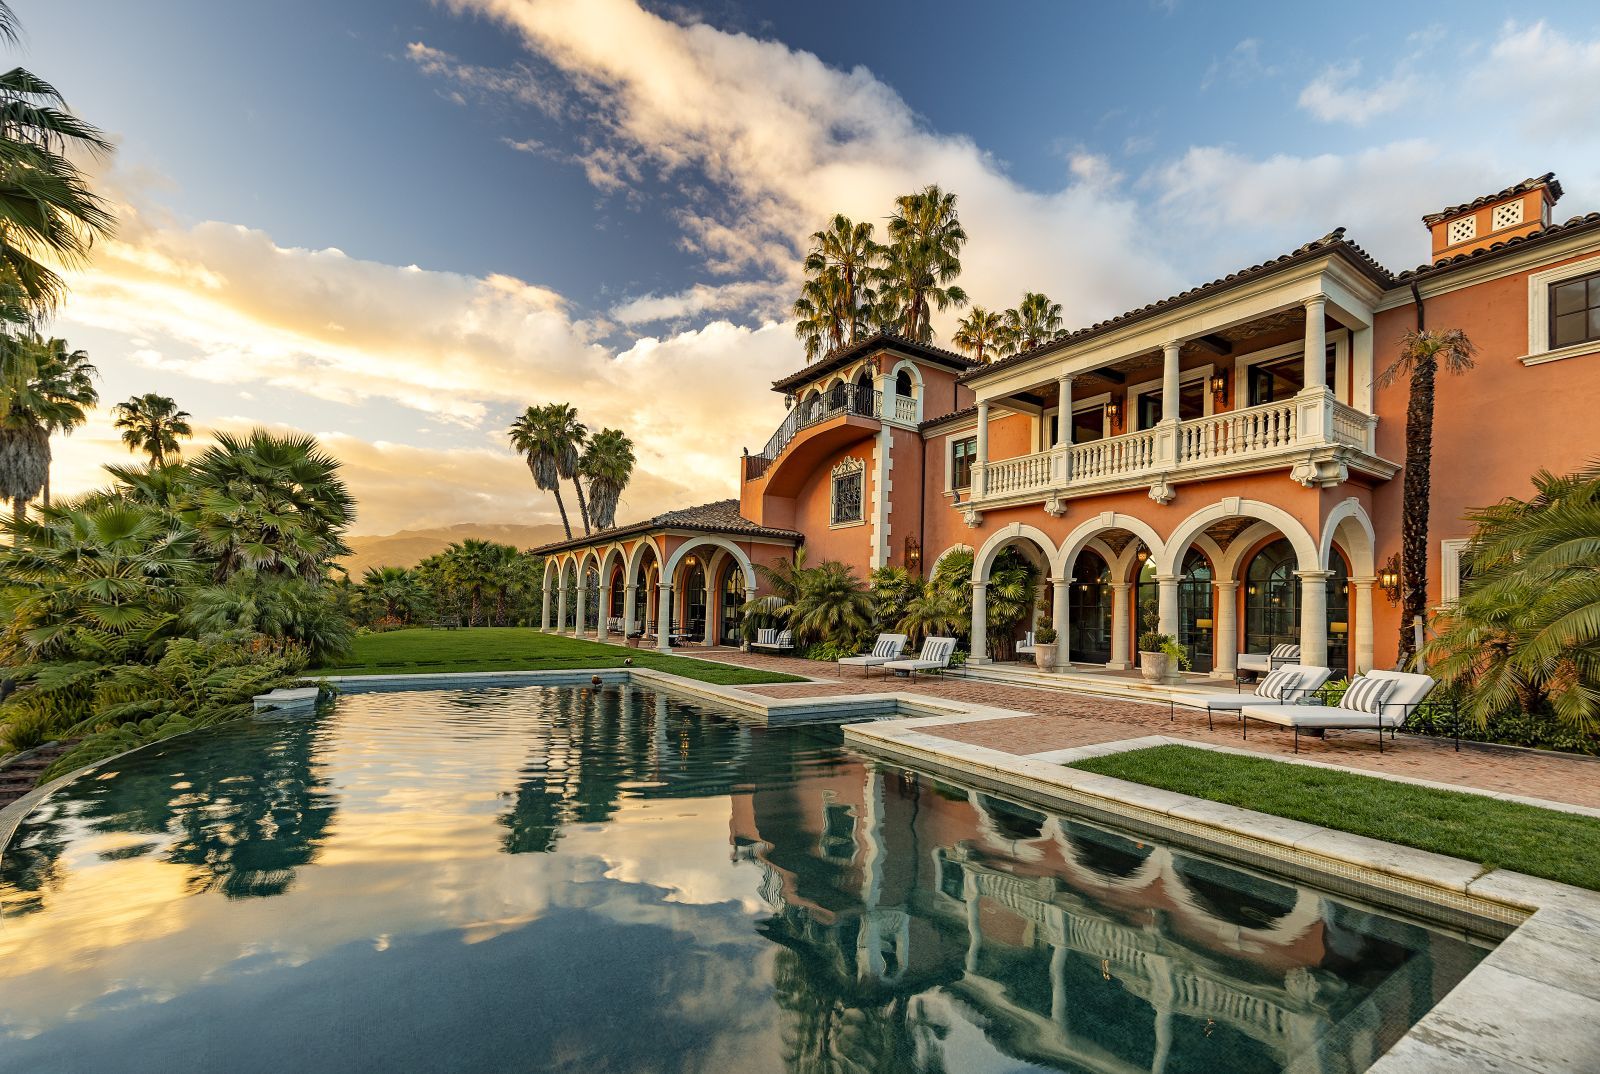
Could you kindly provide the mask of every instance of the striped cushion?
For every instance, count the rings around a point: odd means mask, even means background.
[[[777,628],[760,628],[758,631],[757,644],[766,645],[771,645],[775,643],[777,636]]]
[[[1394,685],[1392,681],[1364,676],[1360,676],[1353,680],[1338,703],[1339,708],[1378,715],[1382,713],[1383,703],[1392,690]]]
[[[1298,658],[1300,654],[1300,646],[1290,643],[1285,643],[1277,646],[1271,651],[1270,658],[1277,660],[1285,660]]]
[[[1294,690],[1299,680],[1299,672],[1281,668],[1271,672],[1262,679],[1254,692],[1259,696],[1283,701],[1287,694]]]
[[[898,655],[900,651],[900,643],[894,638],[880,638],[872,651],[872,656],[882,658],[892,658]]]
[[[788,630],[784,630],[778,634],[775,643],[778,647],[783,648],[792,646],[792,632]]]

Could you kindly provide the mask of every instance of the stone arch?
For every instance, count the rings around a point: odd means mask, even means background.
[[[1254,551],[1266,540],[1280,536],[1280,531],[1270,523],[1257,521],[1234,537],[1216,565],[1216,576],[1219,581],[1239,581],[1241,569],[1247,556]]]
[[[599,569],[602,585],[608,585],[615,566],[622,566],[626,583],[626,557],[621,547],[615,543],[606,548],[602,556]]]
[[[920,368],[916,363],[906,359],[901,359],[889,370],[886,382],[887,390],[886,395],[892,393],[896,398],[901,397],[899,382],[902,374],[906,375],[912,388],[908,397],[915,403],[915,420],[920,421],[925,417],[925,384]],[[892,410],[889,405],[885,404],[887,409]]]
[[[1052,564],[1052,576],[1059,581],[1070,578],[1074,562],[1078,554],[1090,541],[1106,531],[1119,529],[1128,531],[1144,542],[1158,562],[1165,544],[1149,524],[1134,516],[1108,511],[1086,520],[1073,530],[1063,542],[1058,555]],[[1115,562],[1118,557],[1112,556],[1107,563]]]
[[[1182,556],[1194,539],[1214,522],[1233,517],[1250,517],[1268,523],[1292,543],[1301,570],[1316,570],[1319,559],[1317,544],[1303,524],[1291,514],[1273,505],[1249,499],[1229,499],[1210,505],[1195,512],[1178,525],[1162,550],[1156,554],[1158,576],[1170,577],[1180,573]]]
[[[1318,569],[1328,570],[1335,540],[1342,545],[1349,559],[1351,577],[1370,578],[1376,574],[1376,539],[1375,530],[1367,513],[1357,498],[1349,497],[1336,505],[1325,520],[1319,547]]]
[[[599,573],[601,558],[598,550],[592,547],[583,550],[578,557],[578,572],[580,576],[589,569],[591,562],[597,574]]]
[[[659,561],[661,557],[653,539],[649,537],[645,537],[637,541],[627,554],[626,560],[627,584],[631,585],[635,584],[640,570],[643,564],[646,551],[653,552]]]
[[[995,558],[1004,547],[1018,539],[1027,539],[1036,544],[1044,554],[1046,564],[1050,565],[1055,561],[1057,554],[1056,546],[1045,533],[1036,528],[1016,521],[999,530],[988,538],[974,557],[973,580],[987,582]]]
[[[744,573],[747,588],[754,588],[757,584],[757,577],[753,564],[743,550],[727,538],[719,536],[699,536],[687,540],[675,550],[662,569],[663,584],[676,586],[676,573],[679,566],[688,553],[698,548],[709,546],[719,548],[732,555]]]
[[[948,547],[933,560],[928,569],[930,577],[944,559],[952,554],[963,551],[976,554],[972,546],[964,543],[958,543]]]

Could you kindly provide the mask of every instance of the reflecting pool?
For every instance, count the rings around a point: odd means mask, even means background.
[[[1362,1071],[1479,961],[1482,948],[1339,897],[871,760],[844,747],[839,729],[760,729],[639,688],[609,686],[350,695],[316,717],[255,722],[196,733],[135,753],[61,791],[21,828],[0,864],[0,1069],[23,1071],[348,1071],[977,1072],[1030,1070],[1136,1072]]]

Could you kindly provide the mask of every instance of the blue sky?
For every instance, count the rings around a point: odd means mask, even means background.
[[[1600,207],[1600,146],[1591,107],[1600,96],[1600,12],[1588,4],[1514,5],[1260,4],[993,5],[980,16],[956,4],[537,3],[515,0],[121,4],[15,2],[28,34],[19,61],[64,88],[77,111],[115,135],[121,148],[103,180],[124,209],[123,231],[85,274],[55,329],[95,354],[109,401],[152,388],[174,395],[209,429],[266,421],[318,432],[348,460],[366,533],[456,521],[547,521],[551,511],[504,448],[500,430],[522,405],[560,397],[639,440],[643,464],[623,517],[732,494],[738,447],[763,443],[782,407],[762,386],[802,362],[785,317],[805,236],[833,210],[881,219],[893,194],[933,181],[957,192],[971,236],[964,285],[982,305],[1005,307],[1030,286],[1064,303],[1070,324],[1094,321],[1291,248],[1340,224],[1394,269],[1426,255],[1420,213],[1553,169],[1568,188],[1558,216]],[[119,454],[102,419],[58,449],[66,488],[93,484],[95,466]]]

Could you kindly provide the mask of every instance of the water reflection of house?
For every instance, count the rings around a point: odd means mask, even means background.
[[[1436,972],[1446,988],[1457,978],[1453,943],[1438,958],[1429,932],[1252,872],[1135,839],[1084,820],[1053,817],[993,797],[894,772],[847,765],[770,791],[759,787],[735,797],[732,828],[740,856],[761,863],[774,940],[806,951],[814,971],[832,978],[821,986],[866,1000],[943,986],[966,1006],[993,1043],[1020,1059],[1072,1069],[1126,1071],[1233,1070],[1359,1070],[1373,1060],[1437,997]]]

